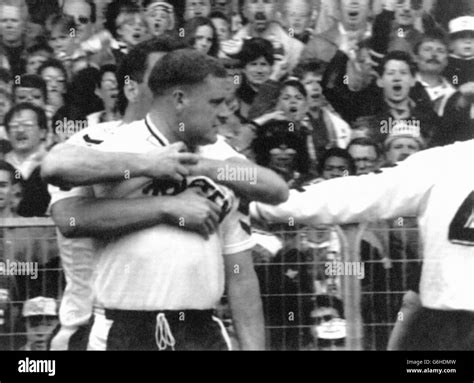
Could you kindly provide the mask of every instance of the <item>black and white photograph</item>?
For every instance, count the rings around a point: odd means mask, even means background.
[[[437,376],[451,382],[463,375],[474,381],[474,369],[459,361],[474,345],[474,0],[0,0],[0,350],[2,355],[17,355],[8,368],[20,376],[54,377],[68,351],[76,351],[75,358],[88,357],[90,351],[274,351],[302,355],[335,359],[361,355],[398,356],[402,363],[385,374],[413,379]]]

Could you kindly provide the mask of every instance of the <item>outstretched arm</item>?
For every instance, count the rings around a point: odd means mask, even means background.
[[[191,175],[204,175],[221,184],[228,187],[238,194],[246,198],[251,201],[257,201],[273,205],[285,202],[288,198],[289,192],[288,186],[284,180],[272,170],[258,165],[246,159],[235,157],[224,161],[218,160],[205,159],[201,158],[197,164],[190,166]]]

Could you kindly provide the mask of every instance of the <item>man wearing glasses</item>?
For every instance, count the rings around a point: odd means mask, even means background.
[[[95,12],[96,8],[94,2],[91,0],[65,0],[62,9],[62,14],[73,17],[77,28],[76,36],[81,42],[92,36],[93,32],[94,34],[96,17]]]

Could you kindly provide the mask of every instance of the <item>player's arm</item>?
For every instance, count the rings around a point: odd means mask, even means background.
[[[75,197],[59,200],[52,205],[51,211],[52,217],[62,234],[66,237],[94,237],[101,238],[109,236],[118,236],[142,229],[148,228],[160,224],[179,225],[185,230],[196,231],[206,238],[218,228],[220,210],[217,205],[200,195],[192,188],[176,196],[164,196],[133,199],[108,199],[85,197]]]
[[[303,192],[292,190],[287,202],[276,207],[257,203],[251,205],[252,216],[271,222],[298,223],[311,225],[322,224],[343,224],[394,218],[402,216],[417,216],[424,198],[440,175],[435,164],[439,163],[439,158],[443,158],[443,151],[438,149],[431,149],[414,155],[404,161],[394,168],[386,169],[381,173],[358,176],[345,177],[327,181],[305,187]]]
[[[199,162],[195,165],[190,166],[191,174],[198,175],[204,175],[221,184],[231,189],[237,194],[242,196],[251,201],[257,201],[268,204],[275,205],[285,202],[288,198],[289,192],[286,182],[272,170],[260,166],[246,159],[237,157],[224,160],[219,160],[200,158]]]
[[[265,336],[263,311],[258,280],[254,268],[250,249],[242,252],[224,256],[228,297],[232,314],[233,321],[240,345],[241,350],[263,350],[265,347]]]
[[[143,153],[104,152],[90,147],[66,143],[62,143],[53,147],[42,162],[41,173],[46,182],[55,185],[65,187],[81,186],[145,176],[152,178],[166,178],[180,181],[189,173],[185,165],[196,163],[198,156],[191,153],[182,153],[185,147],[183,143],[176,143],[166,147],[162,147]]]

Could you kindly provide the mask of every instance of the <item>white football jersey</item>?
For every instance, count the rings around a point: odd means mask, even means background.
[[[107,308],[129,310],[156,310],[209,309],[214,308],[224,292],[224,265],[222,256],[251,249],[253,245],[249,230],[249,217],[239,210],[239,200],[230,190],[203,177],[191,177],[181,184],[153,180],[145,177],[126,179],[122,181],[105,183],[93,186],[94,193],[97,198],[140,198],[175,195],[192,186],[200,187],[209,197],[221,205],[222,221],[218,231],[206,240],[199,234],[185,230],[181,227],[162,224],[153,227],[122,235],[111,240],[96,240],[99,258],[95,283],[95,292],[99,301]],[[121,126],[113,135],[105,137],[96,137],[91,133],[81,138],[87,145],[102,151],[114,152],[145,153],[158,147],[168,145],[168,142],[155,125],[148,119]],[[208,158],[224,160],[239,155],[220,138],[217,143],[200,148],[199,153]]]
[[[57,234],[61,260],[66,280],[66,284],[59,311],[60,325],[67,327],[73,327],[87,324],[91,316],[94,299],[92,286],[95,267],[97,259],[93,242],[91,238],[65,238],[58,230]],[[91,136],[102,139],[112,134],[121,123],[119,120],[90,126],[71,137],[67,142],[83,146],[92,146],[82,138]],[[74,197],[95,197],[92,186],[76,187],[69,190],[64,190],[52,185],[48,185],[48,191],[51,196],[50,209],[58,201]]]
[[[288,201],[276,207],[257,203],[251,204],[251,214],[269,221],[287,222],[290,217],[296,222],[309,225],[354,223],[409,216],[417,216],[424,251],[422,275],[420,285],[420,294],[423,306],[433,309],[474,311],[474,146],[474,139],[420,152],[411,156],[393,168],[385,169],[382,173],[340,178],[305,187],[304,193],[292,190]]]

